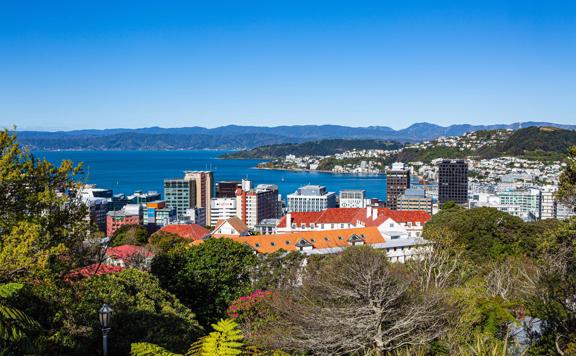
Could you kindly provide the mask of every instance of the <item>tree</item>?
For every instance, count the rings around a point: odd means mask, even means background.
[[[0,256],[0,281],[21,281],[37,283],[49,274],[53,277],[65,272],[75,263],[84,257],[82,242],[91,231],[89,224],[86,219],[87,213],[86,207],[75,194],[80,185],[74,180],[81,172],[81,165],[75,166],[69,161],[63,161],[59,166],[55,166],[44,159],[36,159],[28,149],[21,149],[16,140],[16,136],[5,130],[0,132],[0,198],[2,202],[0,209]],[[40,277],[41,272],[46,272]]]
[[[197,312],[198,319],[203,326],[208,326],[226,315],[226,310],[230,302],[250,291],[250,271],[256,263],[256,256],[250,247],[224,238],[211,238],[197,246],[176,248],[166,253],[157,255],[153,260],[151,271],[160,281],[163,287],[174,294],[186,305]]]
[[[273,253],[257,255],[257,263],[251,272],[251,278],[253,281],[254,289],[270,289],[291,288],[297,285],[299,281],[298,277],[301,271],[306,256],[296,250],[289,253],[283,250],[280,250]]]
[[[2,350],[2,354],[19,349],[19,343],[26,338],[28,332],[38,327],[38,323],[18,309],[8,304],[6,300],[14,296],[23,286],[22,284],[14,283],[0,284],[0,350]]]
[[[572,208],[576,208],[576,146],[572,146],[569,151],[569,154],[566,160],[567,166],[560,175],[559,190],[557,193],[557,197],[562,201]]]
[[[541,254],[538,262],[539,268],[536,278],[535,296],[532,300],[531,308],[541,320],[545,321],[543,325],[543,335],[534,348],[543,352],[550,353],[554,352],[563,355],[571,355],[576,353],[576,217],[561,223],[557,229],[542,236],[542,242],[540,246]]]
[[[99,348],[101,337],[96,312],[103,303],[109,303],[114,310],[112,322],[113,334],[110,338],[110,349],[113,354],[123,355],[129,352],[131,343],[138,342],[151,342],[178,352],[185,351],[195,338],[202,334],[203,330],[195,319],[195,315],[172,295],[161,288],[157,279],[148,273],[130,269],[122,272],[85,279],[75,287],[77,304],[73,310],[78,328],[84,332],[76,336],[75,354],[91,354]]]
[[[303,276],[302,287],[290,292],[286,291],[279,297],[272,300],[276,303],[272,306],[279,312],[279,316],[269,329],[266,341],[268,347],[323,355],[334,354],[365,354],[371,352],[381,353],[395,350],[408,345],[418,345],[425,344],[443,335],[448,327],[448,312],[441,295],[430,290],[423,296],[413,282],[413,278],[402,265],[390,265],[384,252],[365,247],[350,247],[341,254],[323,261],[315,268],[306,270]]]
[[[142,246],[148,244],[149,233],[148,228],[144,226],[140,225],[125,225],[116,230],[111,239],[111,246],[119,246],[128,244]]]
[[[212,325],[214,331],[208,335],[201,338],[191,346],[190,350],[185,354],[188,356],[210,356],[214,355],[227,356],[239,355],[242,353],[243,343],[242,344],[243,337],[241,332],[238,328],[238,324],[230,319],[220,320],[217,324]]]
[[[447,232],[455,234],[455,242],[462,246],[466,258],[475,264],[480,265],[487,261],[496,260],[501,260],[509,256],[528,254],[534,255],[536,250],[537,234],[543,232],[549,227],[544,223],[525,223],[519,218],[493,208],[482,208],[471,209],[444,209],[435,215],[424,227],[423,236],[433,239]]]
[[[191,241],[183,238],[176,234],[160,230],[151,235],[148,242],[152,246],[157,249],[158,252],[165,252],[182,245],[187,244]]]

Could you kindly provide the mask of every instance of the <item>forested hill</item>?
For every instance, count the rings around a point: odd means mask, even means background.
[[[576,131],[550,127],[531,127],[514,131],[508,139],[492,147],[488,146],[479,150],[478,152],[480,156],[489,158],[500,156],[514,156],[542,160],[559,160],[567,155],[569,147],[576,145]]]
[[[235,159],[266,159],[281,158],[291,154],[297,156],[323,156],[336,154],[355,149],[359,150],[366,149],[382,149],[391,150],[400,148],[404,145],[398,142],[366,139],[357,140],[337,139],[328,139],[324,140],[313,141],[297,144],[278,144],[263,146],[252,149],[224,155],[222,158]]]

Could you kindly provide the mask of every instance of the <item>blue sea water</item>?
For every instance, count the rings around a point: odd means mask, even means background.
[[[66,158],[76,163],[83,162],[85,172],[83,178],[88,183],[95,184],[99,187],[113,189],[114,193],[121,193],[130,194],[137,190],[145,191],[154,190],[163,193],[163,179],[168,178],[182,178],[185,170],[213,170],[215,181],[249,179],[256,184],[264,183],[277,184],[283,197],[295,191],[298,187],[308,184],[316,184],[326,186],[328,190],[337,192],[344,189],[363,189],[367,191],[367,197],[385,199],[386,193],[386,179],[384,175],[367,175],[335,174],[315,172],[297,172],[274,170],[263,170],[254,168],[261,160],[230,160],[218,159],[219,156],[230,151],[38,151],[33,153],[38,157],[44,157],[54,163],[58,164]]]

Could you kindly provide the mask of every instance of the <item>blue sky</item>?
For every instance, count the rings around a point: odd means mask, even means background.
[[[169,127],[189,126],[315,124],[329,123],[356,126],[380,125],[402,128],[422,120],[442,125],[458,123],[505,123],[533,120],[576,124],[576,1],[489,0],[308,1],[143,1],[44,1],[4,0],[0,2],[0,126],[16,124],[20,129],[64,129],[158,126]]]

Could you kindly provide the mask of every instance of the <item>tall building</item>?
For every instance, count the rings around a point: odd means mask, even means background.
[[[175,208],[170,208],[166,207],[165,201],[159,200],[158,201],[150,202],[146,203],[146,209],[144,213],[143,220],[143,225],[149,225],[147,224],[162,226],[170,224],[176,220],[176,212]]]
[[[464,205],[468,205],[468,166],[466,160],[442,160],[438,166],[438,201],[440,209],[447,202],[452,201],[457,204]]]
[[[236,196],[236,189],[241,187],[242,185],[240,181],[221,181],[216,183],[216,197],[219,198],[235,198]]]
[[[96,185],[85,185],[79,190],[80,198],[88,208],[88,212],[87,219],[96,225],[99,231],[106,232],[106,215],[113,208],[112,201],[113,193],[111,189],[96,188]]]
[[[237,201],[236,197],[231,198],[229,197],[221,197],[217,198],[211,198],[211,216],[210,225],[214,227],[219,220],[224,220],[237,215]]]
[[[403,194],[406,189],[410,188],[410,169],[403,163],[393,163],[392,168],[387,172],[386,179],[386,199],[387,207],[393,210],[397,208],[397,200],[400,195]]]
[[[411,211],[418,210],[422,210],[432,214],[432,208],[433,206],[432,197],[426,195],[425,189],[418,189],[412,188],[410,189],[406,189],[404,193],[398,197],[397,202],[397,210],[407,210]]]
[[[541,220],[548,219],[552,219],[557,217],[557,204],[554,195],[557,189],[556,186],[550,185],[542,187],[541,192]]]
[[[288,203],[288,212],[302,212],[321,211],[330,208],[336,207],[336,194],[333,192],[327,192],[325,186],[313,185],[309,185],[298,188],[296,192],[287,195]]]
[[[213,172],[209,171],[185,171],[184,180],[189,181],[195,182],[196,199],[195,203],[195,207],[202,207],[206,209],[206,221],[209,222],[211,221],[211,199],[213,196],[214,189],[214,185]]]
[[[253,189],[250,181],[242,180],[242,188],[236,190],[237,208],[237,215],[244,224],[251,228],[253,228],[264,220],[278,218],[281,214],[281,200],[279,199],[278,186],[271,184],[260,184]]]
[[[342,190],[339,194],[339,207],[344,208],[366,208],[366,190]]]
[[[166,179],[164,182],[164,197],[167,206],[176,210],[177,217],[180,217],[184,215],[188,209],[196,207],[196,185],[194,181],[182,179]]]

